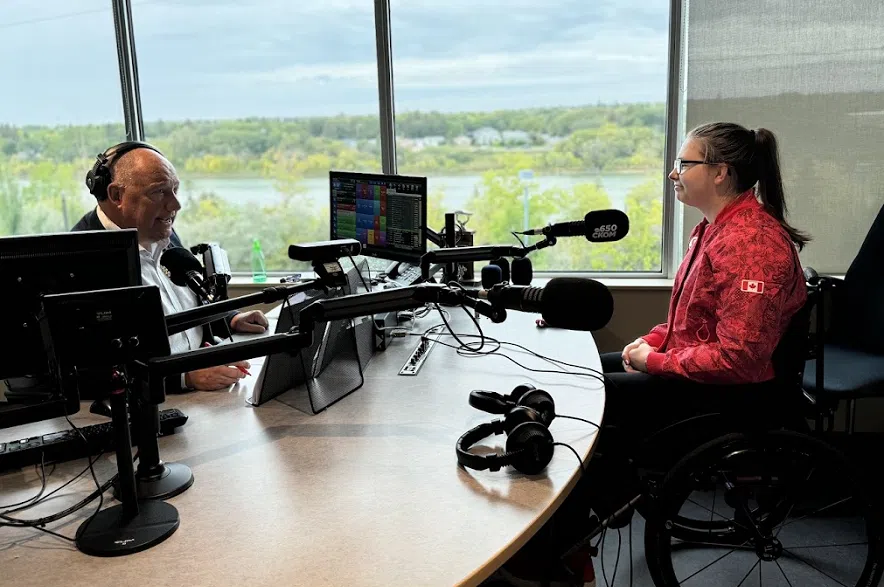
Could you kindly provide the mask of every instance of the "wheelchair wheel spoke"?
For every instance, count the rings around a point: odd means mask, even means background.
[[[760,565],[761,559],[757,559],[755,563],[746,574],[744,577],[737,586],[737,587],[741,587],[748,577],[751,575],[752,571],[754,571],[756,567]]]
[[[780,564],[778,560],[774,561],[781,572],[789,587],[793,587],[791,582]]]
[[[691,503],[704,510],[710,512],[710,521],[712,521],[712,517],[717,516],[724,521],[732,523],[736,526],[745,530],[749,531],[750,529],[739,523],[734,519],[730,519],[718,513],[690,498],[689,497],[686,501]]]
[[[789,518],[797,502],[797,499],[792,502],[784,518],[784,522]],[[816,470],[815,466],[810,472],[804,481],[801,487],[805,487],[808,485],[809,481],[813,474]],[[777,530],[774,534],[775,539],[777,537],[782,529],[786,524],[784,523]]]
[[[809,546],[805,546],[789,547],[789,550],[807,549],[830,548],[842,547],[855,546],[867,546],[869,542],[855,542],[853,543],[835,544],[813,545]]]
[[[814,511],[788,522],[784,521],[774,536],[778,536],[779,532],[785,527],[808,517],[825,511],[834,507],[836,507],[851,500],[853,496],[848,496],[848,497],[828,505],[822,507]],[[792,509],[790,506],[790,513]],[[786,519],[788,519],[787,515]]]
[[[742,545],[736,545],[721,543],[687,540],[680,540],[678,544],[697,546],[705,546],[717,548],[729,548],[737,550],[743,549],[749,551],[754,551],[754,547],[744,542]]]
[[[843,587],[849,587],[833,577],[802,557],[792,552],[788,549],[783,548],[783,551],[787,553],[791,556],[825,576],[839,585]]]
[[[680,586],[681,585],[710,567],[718,562],[722,560],[734,552],[739,548],[746,545],[749,542],[747,541],[742,544],[738,546],[733,548],[729,551],[713,561],[709,563],[697,571],[685,578],[677,581]]]

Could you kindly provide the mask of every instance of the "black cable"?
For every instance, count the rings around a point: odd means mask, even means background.
[[[45,471],[45,451],[41,455],[40,472],[41,470],[41,487],[36,496],[17,503],[0,506],[0,510],[5,510],[1,513],[7,514],[17,510],[11,510],[11,508],[16,508],[30,502],[39,500],[46,488],[46,481],[47,477]]]
[[[563,366],[574,368],[581,369],[601,375],[605,374],[604,373],[596,369],[590,367],[568,363],[559,359],[548,357],[517,343],[505,341],[501,341],[501,345],[507,345],[516,347],[544,360]]]
[[[595,373],[586,373],[558,370],[550,370],[530,368],[520,363],[514,359],[503,353],[498,352],[478,353],[471,352],[462,354],[460,356],[477,357],[491,355],[499,356],[505,358],[519,367],[527,371],[534,373],[542,373],[568,375],[584,376],[589,377],[604,383],[604,378]],[[464,348],[448,344],[436,339],[436,343],[450,348],[459,349]],[[499,342],[489,337],[488,337],[491,341]],[[468,338],[471,335],[460,335]],[[438,334],[443,335],[446,333],[439,333]]]
[[[442,319],[451,336],[453,336],[460,346],[455,348],[453,345],[445,345],[456,349],[461,348],[474,353],[480,352],[485,345],[485,336],[478,322],[465,306],[461,305],[464,310],[473,321],[479,331],[479,335],[467,335],[480,338],[478,345],[478,347],[473,347],[468,344],[464,343],[452,328],[448,320],[442,312],[441,306],[437,303],[434,305],[439,312]]]
[[[516,239],[519,243],[522,248],[526,248],[524,242],[521,238],[516,231],[511,231],[511,233]]]
[[[601,564],[602,574],[606,587],[609,587],[610,585],[607,579],[604,560],[604,554],[605,540],[608,529],[607,526],[602,532],[601,538],[600,540],[601,544],[601,548],[599,551],[599,557]]]
[[[352,255],[348,253],[348,257],[355,270],[367,292],[370,292],[371,290],[368,284],[362,274],[359,268]],[[370,278],[370,268],[368,268],[369,274],[369,280]]]
[[[629,549],[629,559],[630,563],[629,568],[629,583],[630,587],[633,587],[633,564],[632,535],[632,520],[631,518],[628,527]]]
[[[618,537],[618,542],[617,553],[615,559],[615,568],[613,572],[611,582],[612,586],[615,586],[616,576],[618,570],[622,544],[622,536],[621,529],[617,527]]]
[[[589,420],[577,417],[559,414],[555,414],[555,417],[558,418],[570,419],[580,421],[589,424],[593,426],[600,431],[600,426],[596,423]]]
[[[88,465],[79,473],[70,479],[57,488],[52,491],[37,502],[26,507],[17,508],[14,510],[3,512],[3,514],[8,514],[17,511],[21,511],[25,509],[30,509],[30,508],[46,501],[56,493],[63,489],[90,470]],[[105,453],[102,452],[90,459],[93,464]]]
[[[11,517],[5,514],[0,514],[0,518],[7,522],[0,522],[0,526],[25,527],[34,528],[74,543],[74,540],[41,527],[48,523],[58,520],[82,508],[97,497],[99,498],[99,506],[86,522],[88,524],[97,514],[103,505],[103,494],[112,484],[116,477],[116,475],[103,486],[98,482],[93,466],[94,461],[89,460],[88,469],[91,473],[96,486],[96,491],[76,505],[59,513],[35,520],[23,520]],[[88,446],[88,442],[80,429],[76,427],[70,419],[68,414],[65,414],[65,418],[68,423]]]
[[[99,512],[103,505],[103,497],[104,491],[96,476],[92,462],[90,459],[88,462],[89,469],[96,486],[96,491],[98,491],[99,504],[95,511],[85,523],[83,529],[85,532],[91,522]],[[88,442],[80,429],[74,425],[67,414],[65,414],[65,418],[70,426],[74,429],[88,447]],[[126,393],[126,390],[117,390],[117,393]]]
[[[580,464],[581,476],[585,470],[584,462],[574,448],[568,444],[560,442],[554,442],[552,446],[562,446],[567,448],[572,451],[577,458]]]
[[[542,355],[523,346],[505,341],[500,341],[492,337],[484,336],[485,339],[498,345],[498,347],[505,344],[517,347],[539,358],[560,366],[566,366],[586,370],[588,373],[578,373],[563,370],[561,371],[543,370],[526,367],[503,353],[499,353],[495,350],[492,351],[480,352],[469,350],[463,353],[458,353],[462,356],[483,356],[489,354],[497,354],[506,358],[513,362],[522,368],[532,372],[545,373],[560,373],[577,375],[582,376],[589,376],[603,383],[607,383],[609,381],[604,373],[592,368],[583,366],[570,364],[563,361]],[[461,334],[463,338],[477,337],[477,335]],[[459,348],[452,345],[445,345],[454,348]],[[469,346],[463,345],[464,346],[470,350]],[[436,340],[442,344],[446,344]]]
[[[459,305],[472,321],[476,327],[480,340],[479,345],[475,350],[475,352],[479,352],[485,345],[486,338],[477,317],[467,308],[465,304]],[[449,282],[448,287],[458,289],[466,296],[467,292],[466,288],[461,284],[457,282]],[[444,315],[442,315],[441,309],[437,304],[437,308],[442,316],[444,322]],[[446,322],[449,331],[453,333],[450,325]],[[473,349],[467,345],[465,348],[472,351]]]

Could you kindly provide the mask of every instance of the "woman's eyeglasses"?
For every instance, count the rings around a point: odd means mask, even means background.
[[[679,175],[685,170],[687,165],[715,165],[719,163],[714,162],[701,161],[697,160],[689,160],[678,158],[674,162],[674,168]]]

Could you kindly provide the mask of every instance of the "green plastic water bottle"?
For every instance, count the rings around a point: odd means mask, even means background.
[[[253,277],[253,282],[258,283],[265,283],[267,278],[265,260],[264,255],[259,240],[254,237],[253,242],[251,258],[252,273]]]

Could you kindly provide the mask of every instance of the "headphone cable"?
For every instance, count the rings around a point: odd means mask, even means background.
[[[553,446],[562,446],[568,448],[575,456],[580,464],[580,471],[582,476],[584,469],[584,462],[579,455],[575,449],[570,445],[566,443],[560,442],[553,442]]]

